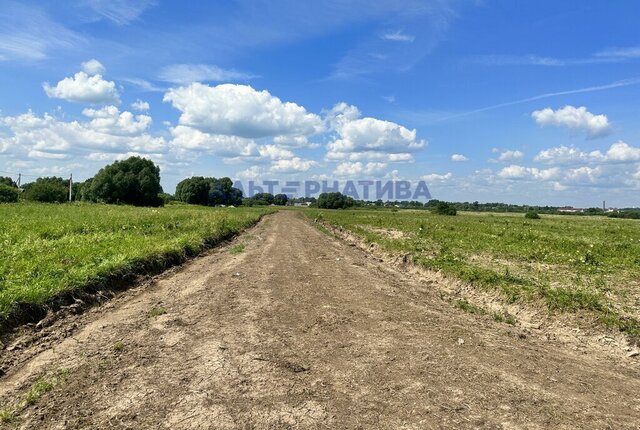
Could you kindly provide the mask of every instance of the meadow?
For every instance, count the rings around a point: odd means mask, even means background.
[[[257,222],[269,209],[251,208],[216,208],[177,204],[159,208],[90,204],[51,204],[21,203],[0,205],[0,326],[15,317],[17,313],[42,308],[58,295],[107,282],[115,277],[155,269],[161,269],[191,256]]]
[[[436,215],[424,210],[336,210],[312,209],[303,212],[310,218],[344,228],[369,243],[378,244],[384,252],[400,255],[407,255],[414,263],[469,283],[479,288],[496,292],[507,303],[540,304],[552,312],[586,312],[605,325],[618,329],[636,338],[640,338],[640,223],[636,220],[552,215],[542,215],[541,219],[525,219],[523,214],[502,214],[459,212],[457,216]]]

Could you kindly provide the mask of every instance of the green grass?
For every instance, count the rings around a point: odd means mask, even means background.
[[[457,278],[481,288],[499,292],[507,303],[541,303],[553,312],[590,312],[606,326],[617,328],[635,337],[640,337],[638,299],[640,292],[640,221],[598,217],[576,217],[548,215],[536,220],[525,219],[522,214],[460,213],[455,217],[445,217],[418,210],[322,210],[315,209],[302,211],[307,217],[343,227],[370,243],[376,243],[387,253],[408,254],[414,263]]]
[[[167,312],[165,308],[160,306],[161,307],[155,307],[150,310],[147,314],[147,315],[149,318],[153,318],[166,314]]]
[[[245,245],[243,244],[238,244],[231,247],[230,252],[232,254],[238,254],[244,252],[245,248]]]
[[[143,208],[124,206],[89,204],[0,204],[0,323],[7,320],[23,305],[45,306],[56,295],[106,281],[116,274],[134,272],[142,267],[163,269],[170,260],[179,261],[256,222],[269,209],[259,208],[214,208],[186,205],[172,205],[162,208]]]

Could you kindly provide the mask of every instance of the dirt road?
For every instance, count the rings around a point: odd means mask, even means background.
[[[45,429],[152,429],[351,428],[384,429],[469,428],[640,428],[640,368],[636,360],[614,360],[598,353],[585,354],[481,316],[465,313],[440,298],[437,288],[387,266],[359,250],[323,234],[293,212],[281,212],[266,219],[236,240],[247,247],[236,255],[226,246],[160,277],[155,283],[126,292],[103,306],[54,324],[36,344],[13,348],[12,365],[0,381],[0,405],[17,405],[39,377],[54,385],[30,406],[21,405],[6,428]]]

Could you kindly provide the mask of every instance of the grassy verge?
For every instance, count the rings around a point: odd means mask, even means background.
[[[574,217],[544,216],[538,220],[527,220],[520,214],[490,214],[462,213],[457,216],[438,216],[425,211],[357,210],[302,210],[306,216],[343,228],[358,236],[368,243],[376,243],[386,252],[410,256],[414,263],[464,281],[480,288],[499,292],[507,303],[541,303],[552,312],[588,312],[606,326],[617,329],[636,339],[640,339],[640,311],[630,298],[640,297],[640,224],[634,220],[620,220],[597,217]]]
[[[257,208],[215,208],[181,205],[171,205],[164,208],[145,208],[84,204],[60,205],[32,204],[0,205],[0,328],[25,317],[25,313],[38,314],[60,296],[106,285],[117,280],[130,280],[130,275],[161,271],[167,267],[180,262],[225,239],[258,221],[268,210]]]

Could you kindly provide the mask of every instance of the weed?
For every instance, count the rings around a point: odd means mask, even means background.
[[[4,409],[0,409],[0,423],[11,423],[15,418],[15,410],[14,410],[10,408],[2,408]]]
[[[123,342],[121,341],[117,341],[112,347],[113,351],[118,352],[120,352],[124,350],[125,346]]]
[[[25,400],[28,405],[32,405],[38,402],[39,399],[45,394],[50,391],[54,388],[54,381],[42,377],[36,381],[27,394]]]
[[[161,307],[153,307],[147,314],[147,315],[149,318],[153,318],[166,314],[167,312],[165,308],[160,306]]]
[[[230,253],[236,255],[234,254],[238,254],[244,252],[245,248],[245,245],[243,244],[236,244],[230,249]]]

